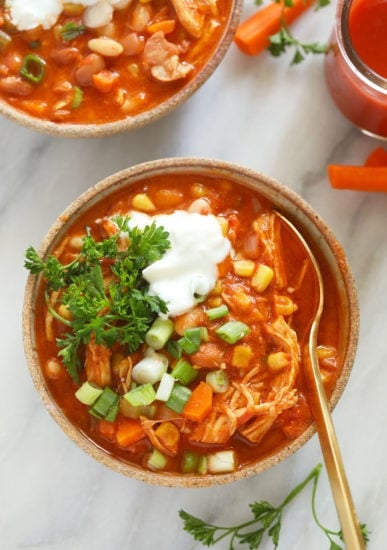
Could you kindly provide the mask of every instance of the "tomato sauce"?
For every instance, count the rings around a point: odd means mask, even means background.
[[[254,290],[251,277],[235,273],[233,258],[219,267],[218,281],[222,291],[211,292],[195,309],[201,317],[200,325],[207,327],[210,343],[220,353],[231,383],[230,389],[245,382],[249,372],[259,373],[259,393],[253,379],[245,386],[259,403],[269,396],[273,386],[286,385],[287,371],[272,371],[267,365],[268,355],[282,349],[281,336],[269,336],[278,319],[297,336],[296,350],[302,350],[307,343],[309,329],[317,299],[316,280],[305,251],[293,233],[277,219],[274,232],[274,240],[277,251],[276,281],[260,292]],[[227,221],[227,234],[238,257],[253,261],[258,265],[263,262],[270,263],[266,248],[256,238],[258,220],[268,220],[273,215],[270,203],[254,191],[227,180],[191,175],[150,178],[122,188],[90,208],[70,227],[66,235],[56,247],[55,254],[64,263],[73,256],[72,240],[84,234],[86,225],[97,240],[105,237],[101,221],[117,213],[124,214],[130,211],[134,196],[146,194],[156,208],[151,214],[171,213],[178,209],[186,210],[205,198],[212,214]],[[210,442],[203,437],[193,437],[199,427],[186,419],[185,428],[181,433],[178,452],[168,458],[167,466],[163,471],[181,473],[183,456],[187,450],[193,453],[205,454],[231,448],[236,454],[238,468],[272,454],[299,436],[311,424],[311,416],[299,352],[295,351],[294,361],[297,365],[289,395],[294,391],[296,398],[287,405],[280,406],[270,427],[255,441],[242,429],[234,431],[224,440]],[[125,448],[118,445],[114,433],[125,420],[125,410],[121,411],[109,429],[88,412],[88,408],[75,398],[77,387],[62,364],[54,373],[49,367],[50,361],[57,357],[58,349],[56,343],[47,338],[47,309],[44,297],[45,285],[43,281],[37,298],[35,335],[38,354],[47,385],[54,399],[74,426],[107,452],[121,460],[144,468],[153,446],[147,437]],[[329,268],[322,261],[321,265],[325,287],[325,305],[319,331],[320,366],[328,396],[332,392],[343,362],[340,303],[339,295]],[[221,340],[214,331],[225,321],[207,319],[202,313],[221,302],[226,302],[233,317],[247,324],[251,332],[242,339],[243,345],[251,349],[250,365],[233,366],[232,359],[235,346]],[[198,351],[194,357],[199,369],[198,379],[190,385],[191,389],[205,379],[209,369]],[[159,403],[155,419],[170,418],[171,413],[165,405]],[[63,336],[63,324],[53,320],[55,337]],[[142,346],[132,357],[134,364],[138,361],[143,351]],[[248,426],[251,413],[246,406],[244,417]],[[239,404],[241,408],[246,404],[241,394]],[[223,399],[222,394],[216,394],[213,400]],[[81,372],[81,383],[85,378],[85,371]],[[172,413],[174,420],[180,415]],[[285,281],[279,285],[280,277]]]
[[[171,3],[166,0],[152,0],[148,2],[133,0],[126,9],[116,10],[110,23],[100,28],[89,28],[84,25],[82,10],[77,16],[73,14],[74,4],[66,5],[55,26],[46,30],[39,27],[26,31],[20,31],[12,24],[8,10],[0,2],[0,99],[15,108],[33,117],[58,123],[85,124],[101,124],[132,117],[156,107],[176,94],[194,79],[210,58],[221,40],[230,17],[231,3],[227,0],[219,0],[213,3],[200,2],[192,4],[202,22],[201,31],[194,36],[182,25]],[[111,40],[119,51],[117,55],[104,54],[94,43],[102,38]],[[28,67],[31,78],[23,74],[23,65],[29,57],[30,63]],[[34,79],[41,70],[43,78]]]
[[[325,71],[326,79],[330,93],[337,106],[345,116],[363,131],[377,137],[387,137],[387,93],[384,79],[387,78],[387,62],[385,54],[387,43],[387,2],[383,0],[340,0],[338,7],[337,27],[333,36],[330,50],[326,56]]]

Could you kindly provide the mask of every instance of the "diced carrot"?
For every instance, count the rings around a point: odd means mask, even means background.
[[[110,92],[117,82],[120,76],[116,73],[105,69],[93,75],[93,83],[95,88],[102,93],[106,93]]]
[[[365,166],[387,166],[387,151],[381,147],[377,147],[377,148],[371,151],[365,162]]]
[[[360,191],[387,192],[387,166],[359,166],[337,165],[328,165],[328,175],[332,187],[336,189],[347,189]]]
[[[283,2],[272,2],[255,13],[243,22],[238,28],[235,34],[234,40],[238,47],[245,53],[249,55],[256,55],[269,46],[269,37],[279,31],[281,27],[281,21],[284,20],[288,26],[315,2],[312,0],[293,0],[293,6],[289,7],[284,7]]]
[[[122,419],[119,424],[116,435],[117,442],[119,446],[124,448],[128,447],[142,439],[145,435],[144,430],[139,420],[127,419]]]
[[[152,34],[153,34],[160,31],[164,33],[165,35],[173,32],[175,28],[177,22],[173,19],[165,19],[167,20],[162,20],[151,24],[147,26],[147,31]]]
[[[117,429],[117,425],[116,422],[110,422],[106,420],[102,419],[99,423],[98,427],[99,431],[102,436],[112,442],[115,438],[116,433]]]
[[[201,381],[197,387],[193,391],[188,401],[183,410],[182,415],[186,418],[193,421],[200,422],[206,418],[212,409],[212,401],[213,391],[211,386],[205,382]]]

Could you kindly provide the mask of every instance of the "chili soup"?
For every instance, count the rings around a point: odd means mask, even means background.
[[[7,106],[26,117],[45,124],[50,131],[59,126],[61,133],[74,133],[74,127],[97,125],[93,133],[102,134],[104,130],[117,131],[140,125],[174,107],[194,91],[216,67],[230,42],[239,14],[238,2],[230,0],[195,0],[189,3],[182,0],[85,0],[69,3],[62,0],[49,0],[30,3],[23,0],[0,1],[0,97],[3,111],[8,115]]]
[[[238,477],[297,445],[311,434],[312,421],[302,359],[318,297],[315,273],[303,246],[275,212],[278,203],[272,188],[261,193],[230,173],[217,173],[215,168],[198,172],[189,168],[182,172],[151,172],[137,178],[119,177],[119,185],[109,184],[101,200],[94,190],[74,220],[65,213],[65,226],[42,259],[32,247],[27,252],[26,265],[34,275],[34,311],[32,333],[37,363],[50,397],[76,433],[106,453],[109,465],[111,460],[142,480],[155,475],[158,483],[169,484],[168,478],[194,478],[197,485],[216,483],[213,478]],[[327,396],[342,390],[357,330],[347,319],[348,311],[357,314],[353,296],[344,296],[335,271],[322,251],[317,251],[324,279],[326,301],[318,335],[318,355]]]

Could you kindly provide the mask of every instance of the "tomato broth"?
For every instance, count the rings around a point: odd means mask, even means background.
[[[92,336],[77,349],[79,378],[76,382],[66,369],[57,339],[63,337],[69,329],[66,320],[74,319],[76,307],[64,306],[64,290],[51,288],[44,277],[41,283],[35,310],[35,336],[38,356],[49,391],[70,422],[97,445],[122,461],[147,469],[168,473],[198,473],[203,475],[237,470],[284,447],[299,436],[312,422],[302,367],[302,351],[305,347],[317,299],[316,279],[309,259],[296,237],[275,214],[269,202],[252,190],[223,178],[189,176],[158,176],[126,186],[91,207],[71,226],[52,252],[61,263],[68,264],[79,258],[81,240],[86,234],[101,242],[115,235],[114,216],[133,215],[133,210],[149,216],[149,222],[164,214],[173,215],[178,211],[215,220],[230,248],[224,259],[218,264],[215,285],[185,313],[168,318],[173,323],[168,342],[154,353],[162,355],[168,365],[166,373],[172,374],[175,384],[190,396],[180,408],[171,399],[155,400],[142,408],[130,406],[126,399],[142,385],[133,379],[136,367],[149,353],[145,335],[136,349],[129,352],[125,343],[111,342],[108,352],[106,344],[96,343]],[[318,338],[318,351],[321,370],[327,394],[331,394],[341,370],[343,360],[340,301],[334,278],[326,265],[322,263],[326,300]],[[90,413],[94,405],[85,405],[75,395],[86,382],[102,392],[101,369],[108,369],[109,387],[116,394],[119,405],[115,416],[108,420]],[[199,386],[210,394],[209,408],[196,417],[188,413],[190,402]],[[177,345],[196,329],[204,333],[195,349],[184,348],[180,357],[174,356]],[[106,294],[115,278],[109,267],[117,260],[100,258]],[[221,332],[229,322],[245,328],[232,340]],[[218,470],[213,460],[225,451],[231,459],[225,469]],[[192,377],[183,381],[175,366],[182,361],[191,365],[188,371]],[[161,380],[149,381],[157,395]],[[123,369],[118,376],[116,370],[117,356]],[[152,461],[155,450],[162,458],[161,462]],[[257,274],[263,266],[266,279]],[[214,372],[219,380],[213,385]],[[67,316],[66,307],[72,311]]]

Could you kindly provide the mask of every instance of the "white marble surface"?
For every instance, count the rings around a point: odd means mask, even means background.
[[[0,120],[0,287],[1,291],[0,344],[1,391],[0,396],[0,547],[5,550],[27,549],[42,550],[168,549],[181,550],[202,548],[183,531],[177,511],[181,508],[218,524],[245,520],[251,516],[247,503],[265,498],[276,504],[322,459],[316,436],[293,457],[259,476],[227,486],[196,490],[158,488],[125,478],[96,463],[69,441],[45,410],[35,392],[25,363],[21,333],[21,309],[26,274],[23,268],[23,254],[28,245],[38,246],[48,227],[68,203],[88,187],[108,174],[143,161],[170,156],[204,156],[232,161],[271,175],[301,194],[327,220],[346,251],[358,286],[361,310],[361,331],[357,357],[349,384],[333,415],[359,516],[372,532],[370,550],[386,549],[387,531],[387,442],[385,424],[387,413],[386,387],[387,241],[385,237],[387,195],[331,190],[326,177],[326,167],[329,162],[361,164],[378,142],[363,136],[336,112],[324,86],[321,58],[316,57],[290,69],[288,58],[276,60],[265,53],[257,58],[246,58],[233,44],[220,67],[195,96],[173,114],[151,126],[123,135],[97,140],[67,140],[36,134],[7,120]],[[310,510],[310,490],[305,491],[285,514],[279,550],[329,549],[328,541],[312,522]],[[332,5],[318,14],[308,13],[292,28],[307,39],[327,40],[335,12]],[[324,472],[318,495],[318,507],[322,520],[333,528],[338,527],[331,492]],[[256,9],[249,0],[244,15]],[[260,546],[265,550],[273,547],[268,541]],[[229,548],[224,541],[217,548]]]

